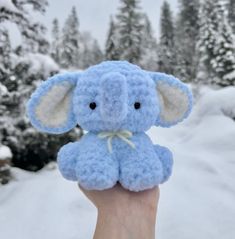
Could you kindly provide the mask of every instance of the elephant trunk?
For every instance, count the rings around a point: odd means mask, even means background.
[[[104,121],[109,122],[114,122],[118,123],[125,119],[125,118],[127,114],[127,98],[128,96],[126,78],[122,74],[113,72],[114,73],[108,73],[102,77],[101,84],[101,114],[103,118]]]

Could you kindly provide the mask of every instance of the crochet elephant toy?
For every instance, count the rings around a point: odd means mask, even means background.
[[[89,190],[103,190],[113,187],[118,181],[125,188],[135,192],[151,188],[166,181],[171,174],[173,161],[171,152],[165,147],[154,145],[145,133],[151,126],[169,127],[178,123],[188,116],[192,107],[192,95],[187,86],[173,76],[162,73],[150,72],[143,70],[137,66],[125,61],[107,61],[100,64],[93,66],[82,72],[57,74],[43,83],[32,95],[28,103],[28,115],[33,125],[40,131],[55,134],[65,133],[79,124],[87,133],[77,142],[69,143],[61,148],[58,154],[58,163],[60,171],[66,179],[76,181],[85,188]]]

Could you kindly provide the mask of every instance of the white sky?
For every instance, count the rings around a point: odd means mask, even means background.
[[[115,15],[120,2],[119,0],[49,0],[49,6],[45,15],[41,16],[33,15],[40,20],[45,24],[48,29],[47,37],[50,37],[50,33],[52,20],[56,17],[58,18],[61,27],[70,12],[73,5],[76,6],[79,19],[80,23],[80,31],[90,31],[94,37],[98,40],[102,48],[103,48],[109,24],[109,18],[111,14]],[[160,11],[162,4],[164,0],[142,0],[141,5],[143,9],[148,15],[152,23],[153,28],[157,37],[159,34],[159,29]],[[176,12],[178,7],[177,0],[167,0],[171,5],[173,11]],[[18,37],[16,31],[14,28],[15,35],[13,32],[13,45],[16,45],[18,43],[19,35]]]

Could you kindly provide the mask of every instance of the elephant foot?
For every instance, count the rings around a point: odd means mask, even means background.
[[[142,162],[129,163],[129,165],[123,165],[121,168],[120,176],[120,180],[119,180],[123,187],[129,190],[139,192],[137,191],[141,191],[152,188],[157,185],[160,184],[163,176],[162,163],[158,160],[154,160],[150,161]]]
[[[79,184],[83,187],[88,190],[102,190],[106,189],[111,188],[117,183],[119,174],[118,167],[116,164],[110,162],[108,163],[97,160],[96,162],[88,161],[83,162],[79,162],[76,167],[77,176]]]

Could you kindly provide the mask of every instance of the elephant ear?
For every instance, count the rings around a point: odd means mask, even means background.
[[[189,113],[191,112],[192,106],[193,97],[191,92],[187,85],[183,83],[179,80],[173,76],[162,73],[151,73],[151,77],[155,83],[160,106],[160,113],[156,122],[156,126],[169,127],[176,124],[180,122],[184,119],[188,117]]]
[[[76,120],[73,111],[73,98],[74,90],[76,86],[77,82],[81,75],[81,73],[66,73],[53,76],[41,84],[32,95],[27,105],[27,113],[32,124],[36,128],[40,131],[55,134],[60,134],[66,132],[70,130],[76,126]]]

